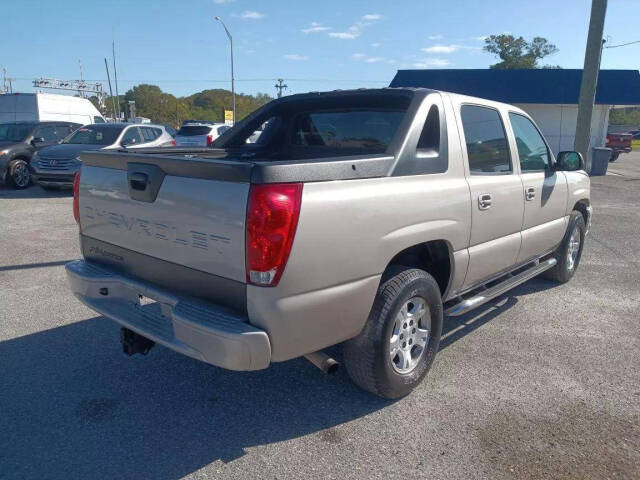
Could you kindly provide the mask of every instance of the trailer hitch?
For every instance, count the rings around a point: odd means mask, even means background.
[[[120,331],[120,337],[124,353],[130,356],[138,353],[146,355],[156,343],[123,326]]]

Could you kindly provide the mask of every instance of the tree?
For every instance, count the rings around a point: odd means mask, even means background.
[[[150,118],[153,122],[164,123],[177,126],[185,119],[194,119],[220,122],[224,121],[224,109],[230,110],[232,103],[232,95],[230,91],[222,89],[205,90],[187,97],[176,97],[163,91],[156,85],[142,84],[133,87],[120,97],[120,108],[123,112],[128,101],[134,101],[137,116]],[[254,96],[241,94],[236,94],[236,104],[238,120],[240,120],[253,111],[272,100],[268,94],[258,93]],[[114,118],[111,96],[106,98],[104,115]],[[89,99],[98,107],[98,102],[96,96]]]
[[[491,69],[525,69],[542,68],[538,65],[538,61],[547,56],[552,55],[558,52],[558,48],[543,37],[535,37],[531,42],[527,42],[522,36],[516,37],[509,34],[502,34],[498,35],[491,35],[485,39],[485,43],[484,50],[499,57],[502,61],[490,66]],[[545,66],[544,68],[561,68],[558,66]]]

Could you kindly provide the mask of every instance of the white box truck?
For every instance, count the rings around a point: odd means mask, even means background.
[[[0,123],[6,123],[22,121],[66,121],[81,124],[105,123],[103,116],[88,99],[67,95],[44,93],[13,93],[0,95]]]

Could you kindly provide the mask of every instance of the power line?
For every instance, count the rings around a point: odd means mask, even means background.
[[[625,46],[633,44],[640,43],[640,40],[635,40],[637,41],[633,41],[621,44],[616,45],[604,46],[604,48],[616,48]]]

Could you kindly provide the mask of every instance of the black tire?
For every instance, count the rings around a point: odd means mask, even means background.
[[[7,177],[11,185],[12,186],[17,189],[23,189],[28,187],[31,182],[31,177],[28,164],[25,160],[20,159],[16,159],[9,164]]]
[[[584,218],[581,213],[577,211],[573,211],[570,216],[569,221],[565,235],[560,245],[554,254],[557,264],[552,268],[543,273],[543,277],[559,283],[566,283],[572,278],[579,265],[583,249],[586,229]],[[580,243],[572,266],[569,257],[569,252],[572,235],[575,229],[578,235]]]
[[[619,155],[619,152],[612,152],[610,159],[610,162],[614,162],[618,159]]]
[[[60,189],[60,187],[56,186],[52,186],[46,185],[48,186],[40,185],[41,188],[46,191],[59,191]]]
[[[343,344],[345,367],[350,377],[359,387],[376,395],[391,399],[402,397],[410,393],[422,380],[429,370],[438,351],[443,321],[443,310],[440,290],[437,283],[432,276],[423,270],[407,267],[391,267],[384,275],[367,322],[359,335]],[[400,373],[394,368],[391,353],[390,341],[397,315],[405,304],[416,297],[422,299],[430,316],[430,326],[425,348],[418,358],[415,367],[407,373]]]

